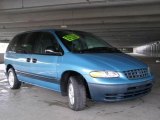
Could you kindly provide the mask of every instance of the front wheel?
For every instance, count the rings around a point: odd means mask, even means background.
[[[68,88],[68,92],[69,106],[72,110],[78,111],[84,109],[86,106],[86,89],[84,83],[83,83],[81,78],[79,77],[73,76],[69,78]]]
[[[11,89],[19,89],[21,85],[21,83],[17,78],[16,74],[13,68],[10,68],[8,71],[8,79],[9,85]]]

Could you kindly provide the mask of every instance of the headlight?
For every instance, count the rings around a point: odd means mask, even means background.
[[[119,76],[118,72],[112,71],[92,71],[91,73],[90,71],[90,76],[94,78],[114,78],[119,77]]]

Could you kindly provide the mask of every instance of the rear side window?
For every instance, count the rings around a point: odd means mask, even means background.
[[[41,32],[34,32],[30,34],[26,39],[27,52],[30,53],[35,53],[35,49],[40,49],[42,48],[37,48],[37,42],[39,42],[41,37]]]
[[[18,41],[16,47],[16,52],[19,53],[24,53],[25,54],[32,53],[34,47],[35,41],[33,37],[32,38],[32,33],[26,33],[22,35],[18,38]]]
[[[27,33],[21,34],[17,36],[11,41],[9,46],[8,47],[7,51],[13,51],[17,53],[30,54],[50,54],[54,55],[50,52],[47,52],[47,50],[53,50],[55,52],[61,52],[59,51],[63,52],[62,48],[60,46],[53,35],[47,32],[33,32],[31,33]]]
[[[7,50],[6,49],[7,53],[9,51],[15,52],[16,44],[17,44],[18,36],[17,36],[13,38],[9,44]]]

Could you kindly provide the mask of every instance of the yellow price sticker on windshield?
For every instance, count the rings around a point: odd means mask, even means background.
[[[74,34],[69,34],[62,37],[62,38],[66,40],[71,42],[72,41],[76,40],[80,38],[78,35]]]

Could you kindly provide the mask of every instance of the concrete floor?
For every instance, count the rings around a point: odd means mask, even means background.
[[[88,101],[88,106],[85,110],[77,112],[70,110],[67,106],[67,97],[63,97],[59,94],[50,90],[45,89],[26,84],[22,86],[23,87],[19,90],[9,90],[8,85],[4,75],[0,69],[0,120],[56,120],[106,120],[104,119],[113,120],[159,120],[160,118],[160,76],[159,72],[160,68],[160,64],[156,63],[155,62],[156,58],[152,58],[142,57],[138,56],[138,58],[149,64],[155,76],[156,83],[151,93],[148,95],[141,98],[136,99],[128,101],[119,102],[113,103],[97,103],[90,101]],[[3,69],[3,65],[1,63],[0,68],[1,69]]]

